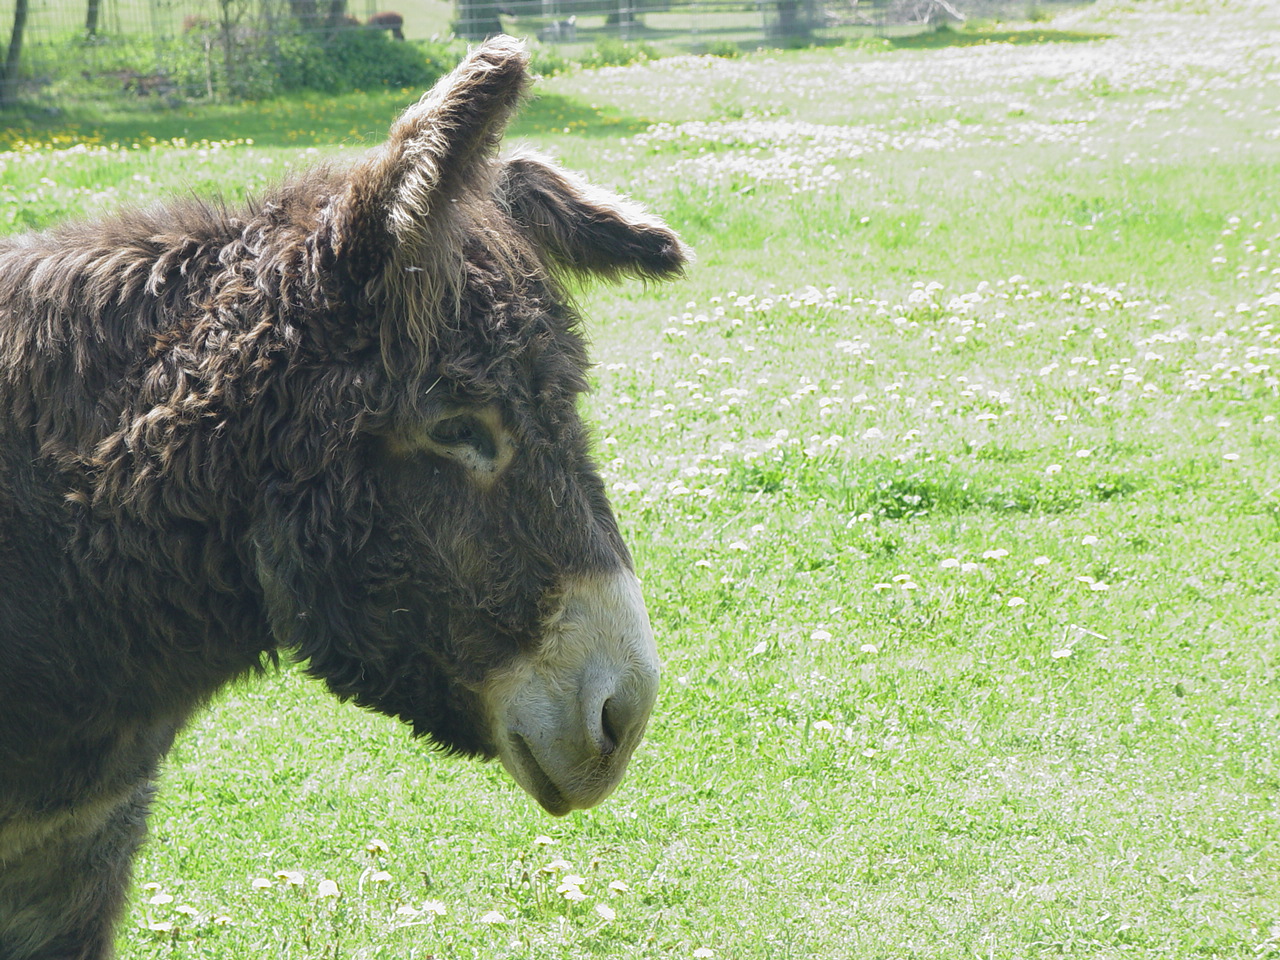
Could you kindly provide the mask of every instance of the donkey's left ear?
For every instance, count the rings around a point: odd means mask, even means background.
[[[648,279],[664,279],[679,275],[693,254],[661,219],[649,214],[636,205],[567,172],[547,160],[528,154],[519,154],[501,161],[494,188],[496,201],[542,253],[551,267],[613,279],[621,275],[633,275]]]

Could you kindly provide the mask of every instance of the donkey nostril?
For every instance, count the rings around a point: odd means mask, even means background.
[[[605,700],[602,708],[600,748],[602,755],[607,756],[612,754],[617,748],[620,742],[620,719],[618,706],[615,699],[611,697]]]

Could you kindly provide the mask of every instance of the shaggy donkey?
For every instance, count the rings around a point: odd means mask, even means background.
[[[496,159],[497,142],[528,84],[527,57],[516,40],[487,42],[392,126],[387,144],[349,170],[315,169],[239,212],[190,202],[0,242],[0,959],[107,957],[159,764],[181,726],[222,685],[291,652],[340,697],[400,718],[449,752],[499,760],[551,814],[597,804],[615,787],[641,735],[657,691],[658,661],[636,577],[591,458],[575,399],[586,388],[587,352],[563,284],[566,274],[674,276],[687,252],[664,223],[530,155]]]

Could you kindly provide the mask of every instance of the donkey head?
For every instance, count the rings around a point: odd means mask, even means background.
[[[563,280],[567,274],[659,278],[678,274],[689,256],[676,235],[659,220],[530,154],[498,160],[496,147],[528,84],[527,57],[517,41],[502,37],[486,43],[393,124],[386,144],[345,174],[325,174],[296,195],[295,231],[316,291],[287,328],[288,373],[272,379],[261,409],[284,411],[263,429],[271,474],[261,487],[254,537],[258,568],[275,634],[339,695],[401,718],[449,751],[498,758],[517,781],[554,815],[597,803],[616,786],[644,728],[655,698],[660,667],[638,582],[590,454],[575,401],[586,387],[587,353]]]

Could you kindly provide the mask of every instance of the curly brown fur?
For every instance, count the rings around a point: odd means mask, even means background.
[[[593,196],[542,161],[494,159],[501,132],[528,85],[525,52],[512,40],[487,43],[393,126],[388,144],[350,170],[317,168],[243,210],[190,201],[0,242],[0,958],[106,958],[161,758],[181,726],[220,686],[291,652],[338,695],[401,718],[445,750],[488,757],[496,750],[478,705],[477,687],[521,652],[535,649],[566,577],[630,564],[594,466],[576,406],[588,361],[577,318],[555,276],[562,270],[663,275],[679,270],[685,251],[665,225]],[[460,410],[490,411],[516,455],[495,479],[480,482],[439,449],[429,430]]]

